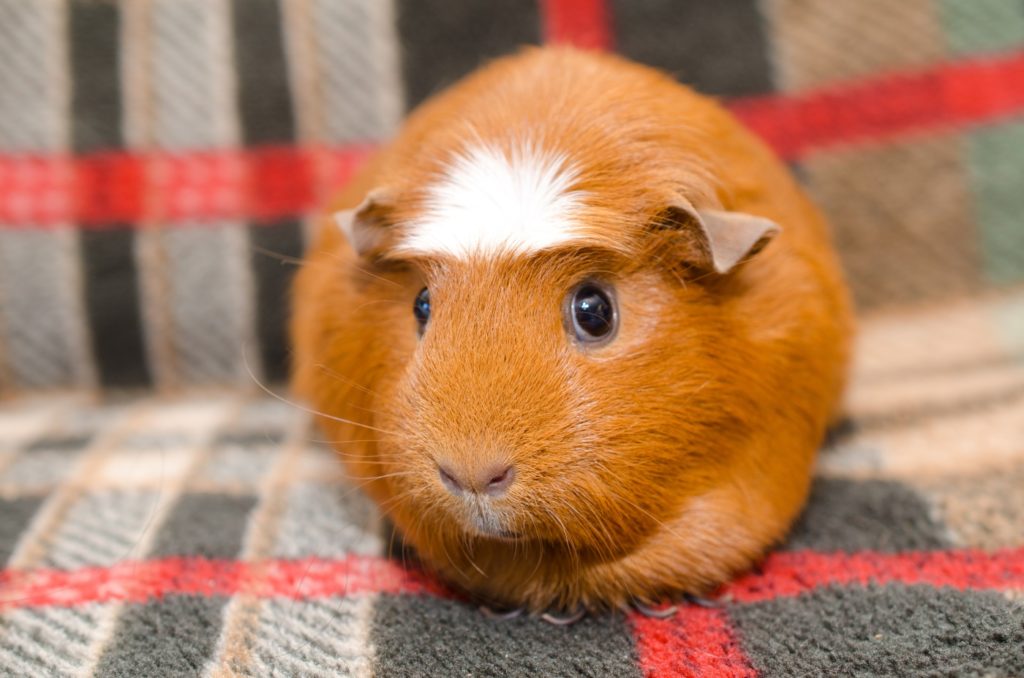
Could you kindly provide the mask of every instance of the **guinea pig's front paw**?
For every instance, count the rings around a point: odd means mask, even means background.
[[[560,626],[569,626],[581,620],[586,615],[586,611],[581,605],[573,612],[564,616],[550,612],[546,612],[540,616],[540,619],[550,624]],[[495,610],[487,605],[480,605],[479,610],[486,617],[490,619],[501,621],[513,619],[519,617],[526,611],[526,607],[521,607],[513,609],[502,611]]]
[[[573,612],[565,616],[548,612],[543,613],[540,618],[547,623],[558,626],[570,626],[581,620],[586,614],[586,609],[580,606]]]
[[[678,606],[674,605],[658,608],[648,606],[640,602],[636,601],[631,605],[637,612],[646,617],[658,619],[667,619],[675,616],[678,610]]]
[[[685,600],[691,604],[706,608],[712,609],[721,607],[721,603],[717,601],[686,592],[684,595]]]
[[[678,605],[671,605],[660,607],[656,607],[645,604],[640,601],[633,601],[631,605],[633,610],[646,617],[660,619],[667,619],[675,616],[679,609]],[[682,598],[689,604],[711,609],[722,607],[720,603],[714,600],[689,593],[685,593]]]
[[[519,617],[524,613],[526,607],[521,607],[504,611],[497,611],[486,605],[480,605],[479,609],[482,614],[490,619],[502,621]]]

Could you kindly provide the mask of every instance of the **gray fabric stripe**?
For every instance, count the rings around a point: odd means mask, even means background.
[[[0,618],[0,635],[4,639],[0,646],[0,667],[9,672],[2,675],[51,677],[76,675],[87,661],[91,638],[99,624],[104,607],[96,604],[72,608],[51,607],[38,609],[26,608],[10,611]]]
[[[14,230],[0,226],[0,288],[4,293],[0,300],[0,327],[10,374],[15,385],[27,387],[52,387],[88,383],[87,363],[83,359],[84,350],[80,327],[73,328],[78,317],[79,300],[74,290],[77,235],[72,230]]]
[[[335,143],[385,138],[394,132],[402,115],[403,107],[399,60],[396,47],[397,39],[391,15],[391,2],[378,0],[352,0],[345,2],[330,0],[312,0],[311,18],[316,51],[317,77],[322,88],[322,124],[318,127],[323,140]]]
[[[85,639],[77,634],[71,638],[66,637],[59,628],[43,615],[39,614],[41,610],[27,609],[20,617],[19,624],[8,626],[3,641],[23,650],[26,654],[37,655],[45,647],[45,659],[53,669],[63,672],[69,672],[76,665],[73,644],[82,643]]]
[[[229,37],[221,6],[208,0],[154,0],[151,9],[151,53],[152,141],[155,146],[165,149],[215,147],[235,143],[237,139],[237,124],[232,118],[233,102],[228,91],[230,75],[225,65],[230,56],[225,42]]]
[[[45,447],[46,441],[40,441],[42,445],[26,451],[17,457],[0,475],[0,494],[5,492],[24,493],[40,493],[50,491],[64,481],[72,471],[75,464],[85,449],[89,439],[82,439],[81,447]],[[0,543],[0,554],[4,546]]]
[[[9,387],[89,386],[93,380],[84,326],[84,316],[78,291],[81,275],[75,231],[65,228],[31,231],[0,224],[0,362],[0,373],[10,381]],[[52,153],[66,151],[68,140],[67,112],[69,95],[64,10],[59,0],[0,0],[0,115],[0,146],[6,153]]]
[[[68,512],[66,519],[52,538],[49,550],[44,560],[44,565],[69,569],[92,565],[109,566],[130,556],[133,548],[142,538],[149,527],[160,497],[153,493],[129,491],[108,491],[84,495]]]
[[[366,639],[373,601],[372,596],[359,598],[316,601],[274,600],[266,602],[262,608],[258,627],[253,635],[254,644],[251,650],[253,675],[369,675],[372,661]]]
[[[71,676],[73,668],[68,662],[53,654],[54,644],[26,634],[26,629],[20,626],[13,626],[5,629],[4,641],[7,655],[5,665],[14,670],[8,676]]]
[[[384,546],[380,537],[380,517],[371,501],[361,493],[348,486],[299,483],[290,489],[278,532],[274,553],[275,557],[298,558],[313,555],[324,557],[340,557],[352,553],[375,556],[382,554]]]
[[[73,657],[72,645],[84,645],[88,643],[93,629],[91,622],[91,617],[79,608],[72,607],[66,609],[67,614],[52,614],[62,610],[57,607],[44,607],[40,608],[25,608],[21,611],[26,628],[37,630],[42,635],[58,636],[65,642],[63,647],[54,652],[64,657]]]
[[[162,234],[168,264],[170,303],[173,316],[174,354],[178,360],[182,378],[187,384],[219,381],[243,384],[249,379],[244,363],[243,349],[253,321],[250,272],[246,255],[247,241],[244,227],[232,222],[191,226],[176,224]]]
[[[232,488],[237,492],[246,492],[256,495],[261,491],[265,476],[271,469],[279,453],[282,436],[278,434],[235,434],[229,431],[219,435],[205,461],[193,478],[193,486]]]
[[[9,153],[62,150],[66,141],[64,111],[60,101],[65,95],[59,90],[67,84],[62,46],[60,1],[52,0],[0,0],[0,93],[0,148]]]
[[[145,233],[145,249],[149,262],[144,285],[153,342],[163,342],[159,349],[167,357],[159,378],[162,385],[221,383],[243,384],[248,380],[241,351],[252,333],[253,316],[251,275],[245,225],[230,221],[200,224],[175,222]],[[230,147],[239,140],[230,63],[230,34],[225,5],[204,0],[155,0],[149,10],[147,27],[150,69],[146,83],[149,118],[140,143],[165,150]]]

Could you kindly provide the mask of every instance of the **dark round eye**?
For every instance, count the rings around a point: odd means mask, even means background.
[[[572,328],[577,339],[582,342],[591,343],[605,341],[611,337],[616,325],[617,317],[610,290],[596,283],[589,282],[581,285],[572,293],[568,307]]]
[[[429,320],[431,310],[430,303],[430,296],[428,288],[424,287],[419,293],[414,301],[413,312],[419,325],[421,333]]]

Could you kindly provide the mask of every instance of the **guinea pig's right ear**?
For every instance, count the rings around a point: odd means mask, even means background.
[[[739,264],[761,251],[781,230],[776,223],[766,218],[746,213],[696,208],[686,200],[678,200],[670,206],[665,223],[676,229],[686,230],[692,239],[695,246],[690,253],[689,262],[703,269],[712,270],[719,274],[727,274]]]
[[[362,202],[354,208],[340,211],[333,215],[336,223],[358,255],[362,256],[381,247],[388,231],[384,218],[391,205],[390,194],[386,189],[374,189],[368,193]]]

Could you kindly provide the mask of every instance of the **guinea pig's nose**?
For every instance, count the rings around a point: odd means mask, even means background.
[[[442,483],[448,490],[454,494],[469,492],[488,495],[494,497],[503,495],[514,480],[515,470],[511,465],[499,463],[497,464],[486,464],[476,469],[457,472],[450,466],[439,464],[438,469]]]

